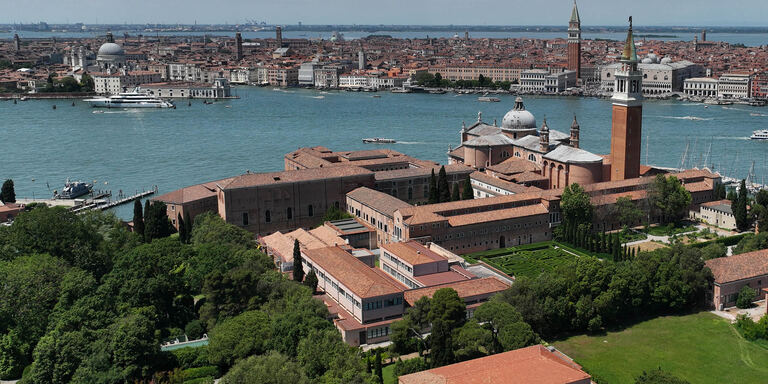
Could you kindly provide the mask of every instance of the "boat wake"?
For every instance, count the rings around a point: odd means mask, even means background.
[[[709,121],[715,119],[713,118],[705,118],[694,116],[659,116],[660,118],[671,119],[683,120],[698,121]]]
[[[397,144],[410,145],[421,145],[430,144],[432,143],[424,142],[419,142],[401,141],[397,141]]]
[[[137,113],[142,112],[147,109],[154,109],[152,108],[137,108],[135,109],[113,110],[109,110],[105,111],[101,110],[96,110],[91,113],[95,114],[120,114],[133,113]]]
[[[750,113],[750,116],[759,117],[768,117],[768,114],[758,113]]]
[[[324,96],[320,95],[322,96],[310,96],[310,98],[317,99],[323,99],[326,97]]]
[[[711,138],[719,140],[750,140],[750,138],[748,137],[743,137],[725,136],[714,136]]]

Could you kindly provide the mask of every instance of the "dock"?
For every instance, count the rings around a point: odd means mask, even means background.
[[[136,200],[158,193],[158,187],[155,186],[150,189],[139,191],[132,195],[126,196],[121,191],[115,201],[111,199],[112,195],[111,192],[106,192],[100,191],[91,197],[80,199],[25,199],[23,198],[17,199],[17,203],[26,205],[34,203],[41,204],[45,204],[50,207],[59,206],[65,207],[78,214],[94,210],[98,210],[102,211],[135,201]]]

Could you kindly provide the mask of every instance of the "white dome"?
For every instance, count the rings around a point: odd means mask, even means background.
[[[651,59],[646,57],[647,58],[645,58],[640,62],[643,64],[651,64],[653,63],[653,59],[652,61]]]
[[[661,61],[660,63],[663,64],[668,64],[672,62],[672,59],[668,57],[664,57]]]
[[[647,58],[651,60],[652,63],[658,63],[659,61],[658,56],[654,53],[649,53],[647,56]]]
[[[525,110],[522,98],[518,97],[515,101],[515,105],[513,109],[506,113],[502,121],[501,129],[536,129],[537,127],[536,121],[534,116],[530,111]]]
[[[125,54],[121,46],[115,43],[105,43],[99,48],[98,52],[98,56],[121,56]]]

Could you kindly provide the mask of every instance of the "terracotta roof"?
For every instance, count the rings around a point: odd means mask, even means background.
[[[278,172],[262,173],[248,173],[235,177],[220,185],[222,189],[231,189],[270,185],[274,185],[284,183],[291,183],[307,181],[356,176],[369,175],[373,176],[373,172],[356,166],[339,166],[337,167],[328,167],[308,169],[290,170]]]
[[[768,275],[768,250],[757,251],[735,255],[727,257],[712,259],[705,262],[706,266],[709,267],[713,274],[715,282],[721,284],[750,278],[764,275]]]
[[[553,384],[590,383],[590,375],[581,370],[580,366],[556,353],[549,351],[541,344],[441,367],[399,377],[399,384],[490,384],[494,383],[515,384]]]
[[[624,197],[629,197],[633,201],[637,201],[646,198],[648,194],[647,190],[643,189],[642,190],[638,190],[602,195],[594,196],[590,198],[591,201],[594,206],[598,206],[610,204],[615,204],[619,198]]]
[[[390,180],[394,179],[418,177],[429,177],[433,169],[436,175],[438,174],[440,167],[438,166],[433,166],[431,167],[424,167],[410,168],[386,171],[381,171],[377,172],[375,177],[377,181]],[[459,174],[464,173],[469,174],[474,171],[471,167],[461,164],[450,164],[444,166],[447,175]]]
[[[447,258],[437,254],[416,241],[411,241],[407,242],[402,242],[383,244],[381,247],[412,266],[443,261],[447,261]]]
[[[347,193],[347,197],[367,206],[387,216],[392,217],[395,211],[399,209],[411,207],[411,205],[399,199],[388,194],[365,187],[360,187]]]
[[[471,179],[477,180],[483,183],[491,185],[497,187],[501,188],[514,194],[527,192],[529,189],[529,187],[504,180],[495,177],[482,172],[474,171],[470,176]]]
[[[394,283],[392,279],[378,273],[350,254],[338,247],[327,247],[325,248],[306,250],[305,257],[325,270],[351,291],[361,298],[366,298],[398,293],[403,291],[403,288]]]
[[[487,167],[488,170],[508,175],[529,171],[534,172],[540,170],[540,167],[534,163],[530,161],[515,157],[511,157],[498,164]]]
[[[465,298],[490,294],[506,290],[510,286],[495,277],[487,277],[478,279],[465,280],[409,290],[404,293],[404,297],[405,301],[412,305],[422,297],[426,296],[431,298],[436,291],[443,288],[451,288],[455,290],[461,298]]]
[[[535,204],[518,207],[482,212],[453,216],[449,217],[448,220],[451,226],[455,227],[480,223],[485,223],[516,218],[538,215],[545,215],[549,213],[549,210],[542,204]]]
[[[173,204],[181,204],[195,201],[211,197],[215,197],[217,193],[216,184],[227,183],[229,179],[222,179],[222,180],[185,187],[159,196],[152,198],[152,200]]]

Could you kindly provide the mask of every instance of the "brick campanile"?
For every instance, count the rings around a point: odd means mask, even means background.
[[[567,52],[568,62],[567,69],[569,70],[576,71],[577,78],[581,78],[581,36],[580,19],[579,14],[575,0],[574,1],[571,17],[569,23]]]
[[[639,177],[642,133],[642,74],[638,69],[638,61],[633,39],[632,24],[632,16],[629,20],[630,24],[627,37],[621,60],[622,66],[615,72],[614,89],[612,100],[611,173],[610,180],[621,180]]]

